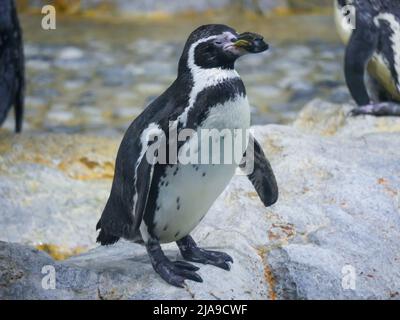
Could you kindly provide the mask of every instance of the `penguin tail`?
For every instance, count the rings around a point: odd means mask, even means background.
[[[101,223],[101,221],[99,221],[96,226],[96,230],[101,229],[97,238],[96,242],[101,244],[102,245],[111,245],[117,242],[120,238],[121,237],[118,237],[106,232],[104,228],[102,228]]]

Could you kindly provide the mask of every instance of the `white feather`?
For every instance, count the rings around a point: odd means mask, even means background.
[[[376,16],[374,20],[375,23],[379,28],[380,22],[379,20],[384,20],[388,22],[393,32],[393,33],[390,39],[391,41],[394,54],[394,66],[396,71],[399,76],[400,74],[400,24],[396,17],[393,14],[389,13],[382,13],[377,16]],[[396,82],[397,90],[400,91],[400,87],[399,80],[398,78]]]
[[[135,174],[134,175],[135,179],[134,184],[134,188],[135,192],[134,193],[132,214],[135,215],[137,200],[138,196],[137,187],[137,170],[142,160],[145,155],[148,148],[148,142],[153,141],[155,136],[159,136],[163,134],[163,132],[159,125],[155,123],[150,123],[148,127],[143,131],[140,137],[141,146],[141,150],[138,158],[136,162],[134,170],[135,170]]]

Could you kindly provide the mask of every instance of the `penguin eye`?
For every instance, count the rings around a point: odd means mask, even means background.
[[[220,41],[216,41],[215,44],[220,45],[223,43]]]

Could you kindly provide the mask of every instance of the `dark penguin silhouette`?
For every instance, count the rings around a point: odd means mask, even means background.
[[[225,141],[232,130],[247,130],[250,125],[250,110],[244,85],[234,66],[236,59],[248,53],[257,53],[267,50],[268,46],[260,35],[247,32],[239,35],[233,28],[222,25],[206,25],[198,28],[189,36],[180,59],[177,78],[169,88],[153,102],[135,119],[126,132],[119,149],[116,161],[115,173],[111,193],[97,227],[100,231],[97,241],[104,245],[112,244],[122,238],[145,245],[154,269],[164,280],[175,286],[182,287],[185,279],[202,282],[200,276],[195,271],[199,269],[190,263],[182,261],[171,261],[164,255],[160,243],[176,242],[184,259],[189,261],[214,265],[229,271],[232,258],[226,253],[202,249],[197,246],[190,233],[198,224],[235,174],[238,164],[226,162],[217,164],[205,161],[198,163],[183,163],[180,156],[191,146],[199,154],[205,140],[201,136],[194,134],[183,140],[173,138],[171,127],[175,129],[178,136],[190,128],[192,132],[209,129],[225,130],[226,135],[217,137],[218,142]],[[252,136],[246,136],[244,144],[239,148],[239,161],[244,154],[246,160],[240,164],[241,168],[254,160],[254,170],[248,171],[248,176],[266,207],[276,202],[278,197],[278,189],[272,169],[259,144]],[[169,151],[171,147],[176,147],[178,161],[160,162],[162,148],[156,148],[157,152],[148,152],[155,146],[162,146],[165,142],[168,158],[175,153]],[[221,150],[217,149],[216,154],[221,154]],[[200,144],[196,145],[200,138]]]
[[[24,74],[24,58],[22,37],[22,33],[18,19],[16,7],[13,0],[1,0],[0,3],[0,127],[6,119],[8,113],[13,105],[15,113],[15,128],[16,132],[21,132],[22,128],[24,105],[24,89],[25,85]]]
[[[379,116],[400,116],[400,0],[335,0],[335,19],[338,31],[343,41],[347,44],[345,58],[345,75],[347,84],[354,99],[359,107],[352,111],[352,115],[369,114]],[[343,19],[343,14],[354,19],[356,28],[352,29],[347,19]]]

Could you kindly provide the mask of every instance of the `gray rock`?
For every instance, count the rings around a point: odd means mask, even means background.
[[[34,149],[16,138],[0,157],[0,236],[3,241],[36,244],[38,240],[73,247],[82,243],[92,250],[63,261],[54,261],[46,254],[18,244],[0,243],[0,298],[113,299],[185,299],[399,299],[400,285],[399,244],[400,238],[400,164],[398,160],[400,147],[400,118],[347,117],[350,105],[336,105],[316,99],[305,107],[292,126],[273,125],[253,127],[253,133],[261,143],[275,171],[280,189],[279,202],[268,209],[263,206],[246,176],[236,175],[192,235],[201,246],[226,251],[236,260],[230,273],[211,266],[202,266],[199,272],[205,282],[200,284],[187,281],[187,289],[179,289],[166,285],[153,271],[143,247],[123,241],[113,246],[94,248],[94,226],[108,195],[111,180],[99,181],[93,178],[113,169],[105,164],[114,157],[119,138],[108,141],[110,151],[100,157],[107,147],[107,143],[79,136],[68,142],[69,136],[46,136],[51,143],[46,146],[34,135],[29,141],[36,141]],[[43,265],[54,265],[56,272],[56,290],[43,290],[41,286]],[[166,254],[172,259],[180,259],[176,245],[165,245]],[[56,164],[46,161],[35,163],[35,153],[46,154],[45,149]],[[80,160],[84,154],[89,158],[84,161],[90,167],[82,167]],[[85,149],[73,147],[79,140]]]
[[[12,243],[0,242],[0,299],[172,299],[237,299],[261,299],[266,296],[265,285],[262,280],[263,270],[260,257],[245,243],[238,238],[236,249],[226,250],[232,254],[243,259],[243,263],[234,265],[230,272],[210,266],[203,266],[199,272],[205,282],[201,284],[188,281],[186,289],[178,289],[167,284],[154,273],[144,248],[124,241],[110,247],[103,247],[95,249],[86,254],[61,262],[55,261],[45,253],[27,246]],[[55,282],[55,289],[47,289],[46,283],[46,268],[54,268]],[[170,259],[177,259],[176,248],[164,251]]]
[[[0,240],[23,243],[34,245],[54,245],[66,253],[74,251],[74,248],[93,248],[95,241],[95,224],[104,206],[104,200],[108,194],[111,183],[109,179],[113,173],[113,163],[119,138],[114,140],[82,136],[64,135],[56,134],[15,136],[2,134],[0,138],[0,177]]]

